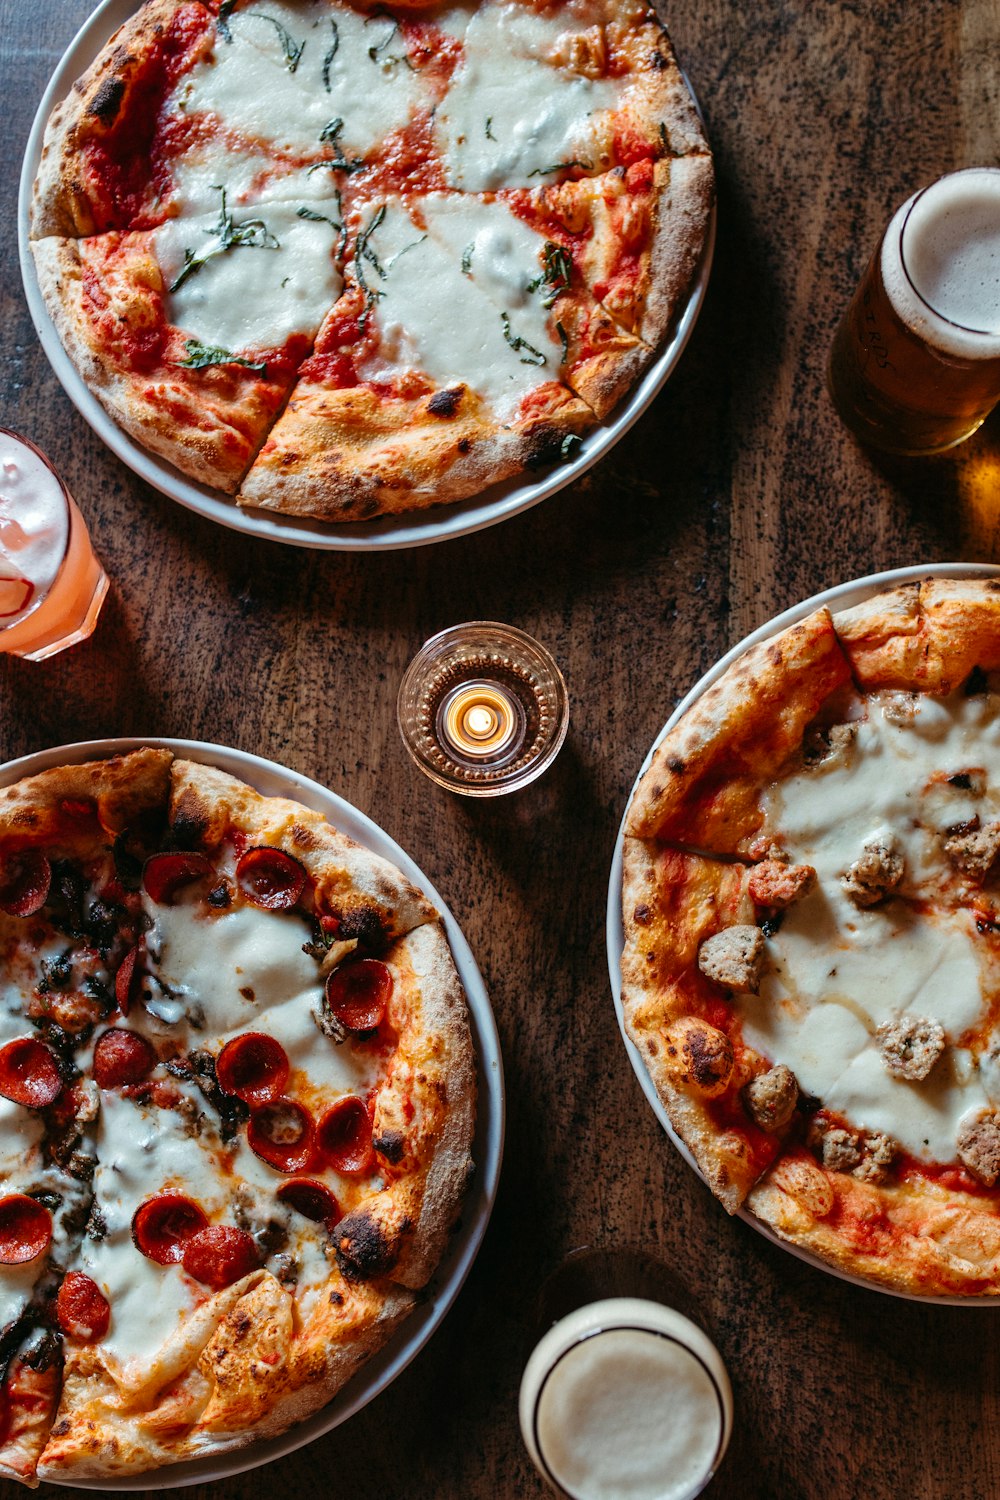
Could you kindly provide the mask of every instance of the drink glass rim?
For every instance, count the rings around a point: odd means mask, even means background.
[[[74,508],[68,487],[46,454],[29,438],[14,429],[0,425],[0,437],[9,436],[26,446],[39,458],[55,479],[62,496],[67,517],[66,540],[58,566],[46,588],[42,590],[29,606],[12,619],[0,623],[0,640],[4,631],[20,625],[31,617],[44,603],[55,586],[65,567],[69,556],[75,527]]]
[[[922,306],[942,323],[974,337],[996,342],[999,335],[980,328],[974,328],[950,318],[935,307],[920,290],[914,282],[906,259],[906,232],[912,213],[922,198],[941,183],[951,178],[974,172],[990,172],[1000,177],[1000,168],[985,166],[964,167],[944,174],[917,191],[909,202],[899,232],[899,259],[903,273],[910,288]]]
[[[727,1447],[726,1421],[727,1417],[727,1405],[718,1381],[710,1368],[694,1348],[682,1339],[664,1330],[634,1321],[626,1321],[587,1329],[558,1352],[538,1386],[532,1407],[531,1424],[534,1447],[542,1466],[545,1476],[556,1490],[568,1500],[579,1500],[553,1473],[545,1453],[539,1429],[539,1413],[543,1394],[557,1368],[570,1353],[591,1339],[613,1332],[626,1331],[653,1335],[676,1345],[692,1357],[708,1377],[717,1402],[719,1423],[716,1447],[712,1460],[697,1490],[689,1491],[683,1500],[692,1500],[703,1491],[715,1474]]]

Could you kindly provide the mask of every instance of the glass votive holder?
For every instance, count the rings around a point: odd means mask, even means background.
[[[397,700],[397,719],[405,746],[420,769],[440,786],[466,796],[491,797],[511,792],[534,781],[551,763],[564,742],[568,726],[568,696],[562,675],[551,654],[522,630],[497,622],[473,621],[446,629],[427,641],[406,669]]]

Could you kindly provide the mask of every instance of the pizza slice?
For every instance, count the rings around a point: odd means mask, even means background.
[[[233,492],[283,404],[326,311],[336,301],[341,283],[334,257],[340,229],[327,210],[337,211],[336,201],[305,206],[275,202],[252,214],[231,212],[224,189],[219,189],[217,212],[189,219],[171,219],[155,230],[106,235],[91,239],[41,239],[32,244],[40,287],[64,346],[91,389],[123,428],[192,478]]]
[[[971,687],[982,689],[982,676],[1000,670],[1000,587],[995,580],[928,578],[918,583],[906,584],[836,614],[833,621],[859,684],[866,692],[886,688],[946,696],[975,679]]]
[[[576,439],[595,422],[593,409],[570,387],[575,341],[579,359],[588,357],[576,326],[561,333],[544,297],[520,295],[520,305],[501,306],[463,268],[463,256],[430,232],[429,222],[403,199],[391,197],[378,202],[359,201],[347,216],[349,243],[344,295],[324,324],[289,401],[241,487],[239,503],[348,521],[465,497],[526,467],[534,468],[572,454]],[[496,259],[501,276],[510,251],[505,245]]]

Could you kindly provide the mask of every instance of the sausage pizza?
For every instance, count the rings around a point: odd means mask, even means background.
[[[190,476],[253,506],[343,522],[458,499],[517,472],[567,458],[585,432],[612,409],[649,361],[687,295],[705,236],[712,193],[712,161],[664,28],[643,0],[520,0],[354,7],[345,0],[146,0],[50,117],[33,202],[31,238],[40,287],[69,356],[104,406],[133,437]]]
[[[294,802],[264,797],[221,771],[149,749],[105,761],[50,770],[0,792],[0,1470],[26,1482],[117,1476],[229,1450],[283,1430],[326,1403],[405,1318],[445,1250],[469,1174],[475,1106],[474,1065],[464,997],[437,914],[400,873]]]
[[[824,608],[741,656],[664,737],[638,787],[625,823],[622,997],[626,1022],[674,1126],[728,1211],[745,1205],[785,1239],[852,1273],[912,1294],[998,1294],[1000,1285],[1000,582],[933,579],[895,589],[833,616]]]

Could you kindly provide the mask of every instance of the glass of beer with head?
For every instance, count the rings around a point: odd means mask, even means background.
[[[828,369],[828,386],[836,408],[852,432],[863,441],[890,452],[913,455],[940,453],[971,436],[1000,399],[1000,168],[970,168],[950,174],[911,196],[895,213],[835,334]]]

